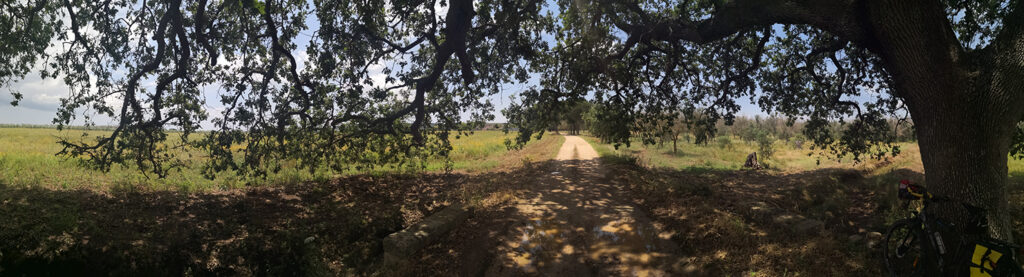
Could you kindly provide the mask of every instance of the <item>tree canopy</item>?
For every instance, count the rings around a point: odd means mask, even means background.
[[[886,119],[893,118],[908,121],[910,112],[903,98],[910,95],[894,90],[892,75],[882,58],[879,42],[869,26],[875,24],[867,13],[870,6],[882,1],[597,1],[593,2],[559,1],[562,26],[556,34],[559,43],[554,48],[558,69],[546,70],[544,88],[552,90],[571,90],[566,95],[593,94],[596,102],[623,107],[616,128],[629,128],[634,120],[666,120],[699,110],[707,116],[692,122],[713,133],[716,121],[732,122],[740,108],[739,101],[752,101],[768,113],[775,113],[806,122],[805,134],[827,155],[852,155],[857,161],[865,154],[877,158],[896,150],[894,129]],[[997,55],[1000,41],[1019,39],[1020,23],[1010,19],[1024,16],[1020,1],[911,1],[941,11],[947,21],[929,27],[955,34],[957,50],[972,56]],[[632,132],[620,132],[613,141],[627,144]],[[828,127],[831,121],[844,124],[841,134],[835,134]]]
[[[416,1],[348,1],[262,0],[134,1],[31,0],[5,3],[0,18],[5,43],[0,48],[0,57],[13,61],[0,67],[0,80],[7,82],[38,68],[44,77],[63,78],[72,94],[63,99],[55,123],[63,127],[80,120],[93,124],[97,114],[117,119],[114,133],[91,139],[64,139],[64,154],[84,158],[102,170],[114,164],[132,163],[142,169],[162,175],[181,164],[175,149],[190,147],[202,148],[213,158],[207,172],[235,169],[257,174],[276,168],[275,160],[297,160],[305,167],[329,166],[336,168],[406,163],[413,158],[450,152],[449,132],[465,130],[492,118],[492,105],[485,98],[497,92],[501,83],[525,82],[533,64],[548,48],[541,35],[553,30],[553,17],[541,11],[543,1]],[[206,119],[216,127],[200,137],[194,134]],[[168,130],[181,130],[183,140],[168,140]],[[205,94],[215,89],[219,103],[206,103]],[[241,151],[232,151],[232,145],[241,145]]]
[[[757,103],[763,110],[806,122],[804,134],[825,154],[880,157],[895,150],[888,119],[914,116],[915,122],[933,123],[925,116],[929,95],[903,90],[901,78],[929,69],[908,67],[902,57],[915,57],[894,46],[907,44],[935,57],[930,66],[964,69],[986,78],[973,83],[1017,84],[1003,81],[1022,70],[1020,64],[1024,1],[893,1],[853,0],[616,1],[464,0],[366,1],[244,0],[235,1],[27,0],[4,3],[0,15],[1,57],[11,62],[0,65],[0,81],[7,83],[36,70],[45,77],[62,78],[71,88],[54,121],[62,127],[82,119],[88,123],[100,115],[116,119],[114,133],[91,139],[64,139],[64,154],[84,158],[102,170],[124,162],[161,175],[181,164],[176,148],[200,147],[212,157],[208,172],[235,169],[258,174],[276,167],[275,160],[297,160],[305,167],[328,166],[338,168],[409,162],[411,158],[447,154],[449,133],[464,131],[493,118],[493,105],[485,99],[499,91],[501,83],[526,83],[533,73],[540,77],[537,85],[520,93],[518,101],[506,109],[510,127],[520,130],[514,145],[521,145],[559,118],[550,112],[589,97],[601,111],[594,115],[617,125],[609,141],[627,143],[635,130],[631,124],[646,126],[677,119],[682,115],[700,113],[689,122],[711,135],[717,121],[731,123],[745,98]],[[1011,91],[996,111],[1021,122],[1020,97]],[[997,135],[1014,139],[1013,153],[1022,152],[1019,124],[1015,135]],[[203,121],[213,122],[213,131],[195,137]],[[168,130],[181,130],[183,140],[168,140]],[[837,120],[846,127],[837,135],[828,126]],[[205,103],[210,90],[216,91],[218,103]]]

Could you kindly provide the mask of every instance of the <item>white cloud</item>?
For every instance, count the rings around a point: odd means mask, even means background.
[[[381,64],[373,64],[367,68],[370,78],[373,83],[372,85],[377,88],[386,88],[389,84],[387,80],[388,75],[383,73],[385,66]]]
[[[69,95],[69,90],[62,80],[54,79],[43,79],[38,76],[31,76],[12,84],[11,87],[14,92],[22,93],[24,97],[19,103],[19,107],[23,107],[42,111],[55,112],[59,106],[60,99]],[[2,97],[11,98],[11,94],[4,92]],[[5,99],[5,103],[11,101]]]
[[[308,62],[309,56],[306,50],[298,50],[298,52],[293,55],[296,60],[296,63],[297,71],[301,72],[302,71],[307,68],[306,67],[306,63]]]

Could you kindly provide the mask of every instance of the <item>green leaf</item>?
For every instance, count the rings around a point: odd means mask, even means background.
[[[21,93],[15,92],[13,92],[11,93],[14,98],[10,103],[13,106],[18,106],[19,102],[23,99],[23,95]]]
[[[265,3],[257,0],[253,0],[253,4],[256,9],[258,10],[260,14],[265,14]]]

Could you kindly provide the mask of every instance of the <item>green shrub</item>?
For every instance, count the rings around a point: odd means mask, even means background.
[[[603,161],[609,164],[625,165],[626,166],[641,167],[641,162],[638,156],[633,155],[629,154],[612,154],[614,155],[603,156],[601,157]]]
[[[802,134],[798,134],[790,138],[790,140],[793,148],[799,150],[803,149],[805,143],[807,143],[807,138]]]
[[[734,148],[733,143],[731,137],[727,136],[720,136],[716,138],[716,142],[719,148],[722,149],[730,149],[730,150]]]
[[[758,145],[758,156],[764,161],[771,160],[773,155],[775,151],[774,146],[775,139],[770,135],[766,132],[760,132],[757,136],[756,140]]]

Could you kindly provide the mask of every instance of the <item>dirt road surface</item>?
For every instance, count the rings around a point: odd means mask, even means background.
[[[604,174],[596,151],[579,136],[567,136],[552,165],[538,169],[536,180],[525,180],[526,195],[502,211],[480,211],[469,221],[440,242],[424,250],[415,273],[423,275],[500,276],[659,276],[678,275],[683,264],[677,255],[679,249],[669,238],[668,234],[658,230],[645,215],[632,205],[628,196]]]

